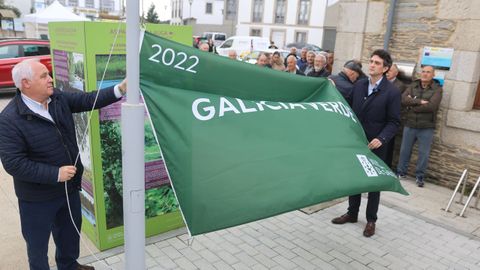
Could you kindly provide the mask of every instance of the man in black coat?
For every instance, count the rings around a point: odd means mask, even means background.
[[[363,127],[369,142],[368,147],[380,158],[386,162],[388,151],[388,145],[390,141],[395,135],[399,126],[400,119],[401,95],[397,88],[387,79],[385,75],[392,64],[392,60],[388,52],[384,50],[375,50],[371,56],[369,64],[369,78],[359,81],[354,85],[350,99],[350,103],[352,108]],[[369,237],[375,234],[375,223],[377,219],[377,215],[380,197],[380,192],[369,192],[366,215],[367,223],[363,233],[364,237]],[[357,194],[349,197],[349,207],[347,213],[332,220],[333,224],[343,224],[348,222],[353,223],[357,222],[358,213],[361,201],[361,194]]]
[[[48,257],[48,244],[51,233],[56,243],[56,261],[58,270],[83,270],[94,269],[93,267],[78,264],[80,237],[71,221],[67,199],[70,205],[72,217],[79,232],[81,228],[81,207],[79,194],[83,169],[81,161],[76,162],[79,151],[77,144],[72,113],[88,111],[92,109],[97,93],[66,93],[53,88],[53,82],[46,67],[38,61],[26,60],[16,65],[12,71],[12,76],[18,89],[17,94],[0,114],[0,159],[6,171],[13,176],[15,192],[18,198],[22,234],[26,242],[30,269],[49,270]],[[99,108],[118,101],[126,91],[126,80],[120,84],[100,91],[95,108]]]

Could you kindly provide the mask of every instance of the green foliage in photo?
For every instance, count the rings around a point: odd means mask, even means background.
[[[121,148],[120,125],[118,121],[103,121],[100,125],[101,155],[102,159],[104,191],[107,229],[109,229],[123,224],[123,200],[122,196],[123,192],[122,185],[122,163]]]
[[[100,122],[101,153],[103,170],[103,178],[106,216],[107,230],[123,224],[123,199],[122,176],[121,141],[121,132],[120,123],[115,120],[109,120]],[[161,187],[146,190],[145,199],[145,205],[146,217],[149,218],[175,211],[179,208],[172,189],[170,185],[166,185]],[[150,123],[146,120],[145,127],[145,153],[145,161],[158,160],[160,156],[159,148],[156,142]]]
[[[155,217],[156,216],[169,213],[178,210],[178,204],[173,191],[170,185],[166,185],[161,187],[148,190],[146,190],[145,199],[145,213],[147,218]]]
[[[109,59],[108,55],[96,55],[96,61],[97,81],[102,80],[105,69],[106,69],[104,80],[123,80],[126,76],[126,59],[125,55],[111,55],[110,61],[107,60]],[[108,64],[108,68],[106,70],[107,64]]]
[[[154,135],[152,127],[149,121],[145,121],[144,129],[145,131],[145,162],[161,159],[160,150],[159,145],[158,145]]]

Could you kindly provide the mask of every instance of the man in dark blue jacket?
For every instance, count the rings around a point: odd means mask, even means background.
[[[13,176],[15,191],[18,199],[22,233],[26,243],[30,269],[49,270],[48,257],[48,244],[51,233],[56,243],[56,261],[58,270],[75,269],[93,269],[93,267],[78,264],[80,237],[72,223],[67,204],[67,197],[70,205],[72,217],[79,231],[81,227],[81,209],[79,193],[83,169],[81,161],[76,162],[79,151],[76,140],[73,113],[91,110],[97,93],[66,93],[53,88],[53,82],[46,67],[38,61],[26,60],[16,65],[12,71],[12,76],[19,91],[0,114],[0,158],[6,171]],[[100,91],[95,109],[117,102],[126,91],[126,80],[120,84]]]
[[[336,75],[332,75],[329,77],[334,83],[336,87],[345,99],[349,101],[351,93],[355,82],[363,75],[362,66],[360,62],[355,60],[350,60],[345,63],[343,68],[341,72]]]
[[[399,126],[400,118],[401,97],[400,92],[385,76],[387,72],[392,64],[392,59],[388,52],[384,50],[375,50],[371,56],[369,64],[369,73],[370,77],[359,81],[355,84],[351,93],[349,102],[358,119],[359,119],[365,132],[369,142],[368,147],[379,157],[386,162],[388,151],[388,145],[390,141],[395,135]],[[368,197],[368,201],[366,213],[367,223],[363,233],[364,237],[369,237],[375,234],[375,226],[380,198],[380,192],[369,192]],[[332,220],[333,224],[343,224],[348,222],[353,223],[357,222],[358,213],[361,201],[361,194],[349,196],[349,207],[347,213]]]

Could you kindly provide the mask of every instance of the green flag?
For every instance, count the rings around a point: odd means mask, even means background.
[[[367,148],[367,141],[358,119],[333,85],[326,79],[305,77],[260,67],[211,54],[145,33],[140,53],[140,87],[162,150],[167,169],[191,236],[233,226],[260,219],[340,197],[372,191],[392,191],[407,194],[391,170]]]

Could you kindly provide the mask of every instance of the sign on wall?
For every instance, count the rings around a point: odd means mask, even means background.
[[[449,48],[431,47],[425,46],[423,50],[421,61],[422,66],[426,65],[433,66],[436,70],[436,74],[434,78],[438,80],[442,86],[443,84],[446,73],[450,69],[452,61],[454,49],[453,48]]]

